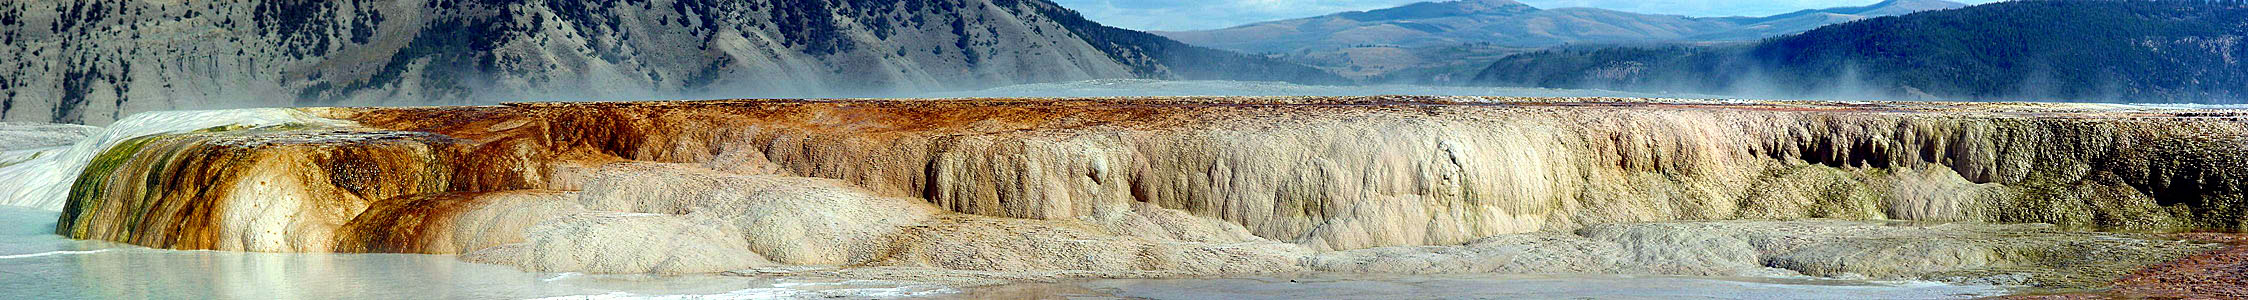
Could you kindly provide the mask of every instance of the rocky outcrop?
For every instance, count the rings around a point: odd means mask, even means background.
[[[2108,249],[2117,261],[2146,263],[2207,247],[2150,241],[2130,234],[2074,233],[2070,230],[2141,231],[2242,230],[2242,144],[2248,125],[2236,112],[2091,105],[1899,103],[1728,102],[1521,98],[1355,97],[1347,98],[1230,98],[731,101],[516,104],[504,106],[304,109],[327,124],[224,128],[133,137],[94,157],[71,188],[59,233],[169,248],[269,251],[459,253],[466,259],[551,271],[696,273],[779,265],[932,268],[1002,272],[1082,271],[1103,274],[1208,274],[1316,271],[1367,272],[1605,272],[1708,275],[1849,274],[1887,278],[1989,278],[1960,272],[2075,267],[2054,249]],[[1839,222],[1633,224],[1654,221],[1805,219],[1893,220],[1961,224],[1918,229]],[[2051,227],[2011,227],[1978,223],[2048,223]]]
[[[320,118],[298,110],[286,109],[244,109],[217,111],[182,111],[134,115],[97,131],[89,131],[75,142],[61,145],[43,145],[37,148],[7,152],[15,162],[0,165],[0,195],[6,196],[6,205],[32,207],[53,210],[63,208],[65,197],[79,174],[101,155],[113,147],[134,139],[153,135],[266,127],[289,125],[297,128],[350,126],[349,122]],[[53,131],[0,132],[12,136],[50,136]]]
[[[162,248],[281,252],[325,252],[335,250],[334,239],[342,225],[358,217],[379,200],[447,191],[442,182],[449,176],[442,152],[446,137],[425,133],[266,129],[220,129],[188,133],[137,138],[118,144],[94,159],[70,189],[72,194],[91,196],[66,204],[58,233],[77,238],[117,241]]]
[[[1341,80],[1311,68],[1190,46],[1149,34],[1103,26],[1044,0],[891,1],[887,0],[633,1],[417,0],[320,1],[232,0],[224,1],[17,1],[0,5],[0,52],[12,54],[0,57],[0,120],[104,125],[139,111],[343,105],[453,105],[497,103],[494,99],[588,100],[867,95],[982,88],[1009,84],[1111,78],[1264,80],[1329,83]]]

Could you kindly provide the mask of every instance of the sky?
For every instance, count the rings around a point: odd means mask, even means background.
[[[1107,25],[1130,29],[1168,31],[1214,29],[1256,22],[1315,16],[1342,12],[1386,8],[1417,2],[1442,0],[1053,0],[1061,5],[1078,11],[1090,19]],[[1516,0],[1540,8],[1590,7],[1632,12],[1712,17],[1731,16],[1764,16],[1806,9],[1870,5],[1881,0]],[[1973,4],[1988,3],[1996,0],[1951,0],[1957,2]]]

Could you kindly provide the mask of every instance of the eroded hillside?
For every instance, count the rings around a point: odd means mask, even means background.
[[[0,5],[0,53],[0,107],[0,120],[106,124],[131,113],[162,110],[339,105],[451,105],[497,103],[489,99],[597,100],[613,99],[867,95],[980,88],[1010,84],[1108,78],[1219,79],[1338,82],[1338,78],[1310,68],[1185,45],[1145,33],[1101,26],[1049,2],[1037,0],[926,0],[904,1],[814,0],[715,1],[679,0],[606,1],[446,0],[284,1],[14,1]]]

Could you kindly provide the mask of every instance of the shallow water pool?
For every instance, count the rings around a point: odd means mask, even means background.
[[[738,277],[713,275],[665,276],[522,272],[511,267],[460,262],[450,255],[383,254],[299,254],[161,250],[113,243],[70,240],[51,233],[58,212],[0,206],[0,298],[15,299],[632,299],[904,298],[1044,298],[1277,299],[1325,298],[1336,299],[1568,298],[1633,299],[1909,299],[1968,298],[2005,294],[2003,288],[1912,282],[1879,282],[1805,279],[1595,275],[1470,275],[1414,276],[1315,275],[1291,278],[1262,278],[1109,280],[960,287],[911,282]]]

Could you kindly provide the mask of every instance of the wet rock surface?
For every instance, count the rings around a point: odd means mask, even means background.
[[[2234,111],[2057,104],[1866,103],[1384,96],[1361,97],[845,100],[734,100],[689,102],[537,103],[500,106],[302,109],[337,122],[149,135],[105,150],[72,186],[60,233],[165,248],[295,252],[388,252],[462,254],[465,259],[544,271],[635,273],[731,272],[745,276],[805,276],[975,283],[1103,278],[1161,278],[1259,274],[1376,273],[1390,274],[1553,273],[1832,277],[2040,287],[2058,290],[2099,288],[2134,270],[2218,247],[2137,232],[2240,231],[2243,155],[2248,124]]]
[[[2189,240],[2225,243],[2225,249],[2197,254],[2137,271],[2117,281],[2117,287],[2109,293],[2129,297],[2175,297],[2179,298],[2208,297],[2240,298],[2248,297],[2248,235],[2234,234],[2185,234],[2178,236]]]
[[[0,122],[0,152],[11,152],[41,148],[65,146],[72,144],[99,130],[99,127],[67,124],[54,124],[11,122]]]
[[[2112,288],[2090,292],[2043,292],[2003,297],[2007,299],[2104,299],[2123,298],[2146,299],[2228,299],[2248,297],[2248,245],[2248,235],[2233,233],[2183,233],[2168,236],[2192,241],[2223,244],[2222,249],[2200,253],[2143,268],[2115,280]]]

